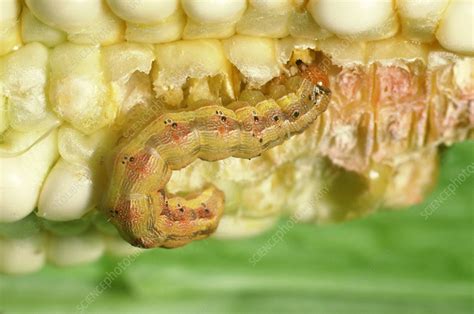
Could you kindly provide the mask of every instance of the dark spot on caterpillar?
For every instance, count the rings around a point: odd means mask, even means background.
[[[178,210],[182,213],[184,213],[184,208],[182,207],[181,206]]]
[[[125,164],[125,161],[120,162],[123,164]]]
[[[130,157],[129,160],[130,162],[134,162],[135,158],[134,157]]]
[[[276,123],[279,119],[278,115],[275,115],[273,118],[273,119]]]
[[[304,64],[304,63],[301,59],[297,59],[299,60],[296,60],[296,65],[300,66]]]
[[[254,116],[254,121],[257,122],[259,121],[259,117],[258,116]]]
[[[225,122],[226,121],[226,117],[224,116],[222,116],[221,119],[222,122]]]
[[[172,125],[173,128],[176,128],[177,127],[177,123],[175,122],[173,122]]]
[[[297,110],[293,112],[293,117],[296,118],[299,116],[299,110],[298,112]]]
[[[259,140],[260,143],[263,143],[263,139],[261,137]]]

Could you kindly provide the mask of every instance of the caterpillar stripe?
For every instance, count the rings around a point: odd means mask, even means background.
[[[113,154],[109,184],[104,206],[104,210],[124,238],[133,245],[146,248],[155,247],[178,247],[194,240],[205,238],[216,229],[224,208],[224,193],[211,184],[199,192],[185,196],[168,195],[164,189],[173,171],[185,167],[198,158],[209,161],[221,160],[231,156],[243,158],[253,158],[265,151],[280,144],[293,135],[303,132],[328,106],[330,95],[327,77],[314,66],[299,65],[301,70],[295,76],[301,76],[301,83],[296,91],[290,93],[276,100],[268,99],[252,106],[245,102],[237,102],[228,108],[218,105],[208,105],[193,111],[165,113],[154,120],[135,136],[120,142]]]

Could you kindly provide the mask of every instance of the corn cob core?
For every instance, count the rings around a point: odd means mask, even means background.
[[[134,251],[118,239],[110,225],[94,210],[100,200],[106,177],[103,161],[119,132],[132,132],[161,109],[153,105],[156,98],[164,99],[168,110],[198,108],[208,100],[219,101],[225,106],[238,99],[256,103],[268,94],[275,98],[286,91],[283,85],[262,93],[275,76],[292,74],[289,65],[297,59],[317,63],[329,73],[333,98],[330,108],[310,130],[252,161],[230,158],[216,163],[196,162],[174,174],[168,186],[171,192],[194,190],[211,181],[225,191],[228,202],[225,215],[216,234],[222,237],[248,236],[265,230],[285,211],[301,220],[323,222],[353,218],[374,210],[383,204],[398,207],[421,201],[437,172],[437,145],[471,138],[474,119],[473,38],[473,2],[464,0],[386,1],[280,1],[143,1],[96,1],[4,0],[0,16],[0,157],[0,208],[2,261],[0,267],[5,272],[27,272],[40,269],[46,260],[63,266],[94,260],[107,251],[123,254]]]

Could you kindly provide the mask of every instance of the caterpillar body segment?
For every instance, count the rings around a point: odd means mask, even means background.
[[[304,67],[299,75],[302,79],[298,89],[276,100],[268,99],[260,102],[255,106],[242,103],[234,110],[217,105],[208,105],[192,111],[165,113],[154,120],[136,135],[120,142],[113,154],[109,185],[104,206],[105,212],[117,227],[124,238],[133,245],[146,248],[157,247],[177,247],[208,236],[216,229],[224,208],[224,194],[211,184],[199,192],[184,196],[168,195],[165,188],[173,170],[182,169],[197,159],[216,161],[230,157],[253,158],[265,151],[282,143],[293,135],[303,132],[328,106],[331,92],[327,87],[327,80],[314,66]]]

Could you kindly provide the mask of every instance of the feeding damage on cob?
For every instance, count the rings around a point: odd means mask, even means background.
[[[316,65],[328,75],[332,97],[327,110],[303,133],[251,160],[230,157],[213,163],[198,160],[173,174],[166,187],[169,193],[185,193],[201,189],[210,182],[225,193],[225,210],[215,235],[221,237],[250,236],[270,228],[283,213],[308,222],[340,221],[361,216],[382,207],[395,208],[421,202],[437,174],[437,146],[472,138],[474,119],[474,95],[472,1],[461,0],[387,1],[244,1],[191,1],[153,1],[89,0],[62,2],[47,0],[23,1],[8,0],[2,2],[0,26],[0,128],[3,137],[0,146],[0,234],[1,272],[22,273],[40,269],[46,261],[59,265],[70,265],[95,260],[106,251],[116,254],[127,254],[136,250],[120,239],[112,224],[97,210],[107,183],[107,157],[120,135],[131,139],[163,112],[193,112],[212,103],[221,106],[223,112],[239,101],[251,105],[281,97],[297,89],[301,81],[292,78],[297,60]]]
[[[253,107],[249,102],[239,101],[231,103],[226,107],[214,103],[206,104],[195,110],[161,114],[135,136],[121,138],[114,154],[105,204],[106,214],[117,227],[125,239],[135,246],[148,248],[161,246],[170,248],[181,246],[194,240],[206,238],[215,231],[224,209],[224,193],[211,184],[193,196],[184,197],[166,194],[165,187],[173,170],[178,170],[187,166],[197,159],[209,161],[217,161],[232,157],[251,159],[276,146],[295,135],[301,133],[327,109],[330,97],[330,90],[322,84],[329,82],[314,66],[307,66],[298,61],[303,68],[301,72],[291,78],[301,82],[296,90],[277,99],[270,98],[259,102]],[[277,79],[278,83],[286,79]]]

